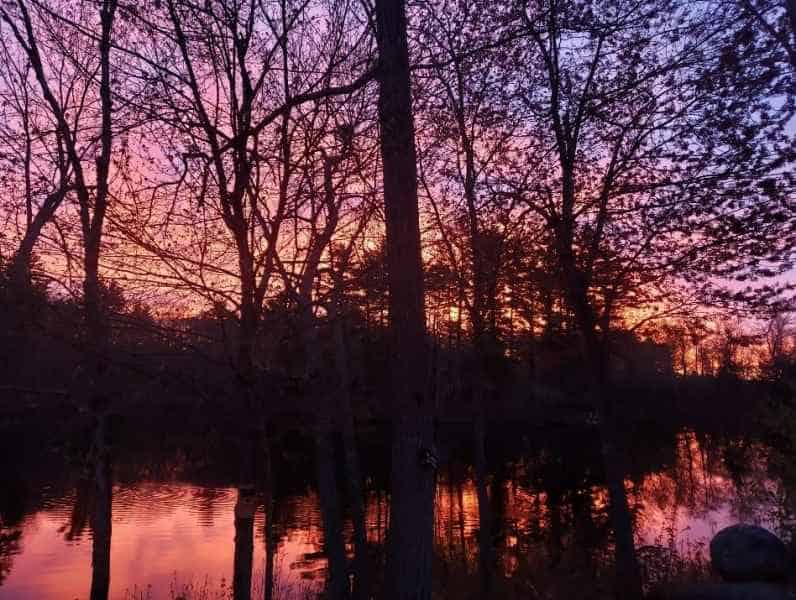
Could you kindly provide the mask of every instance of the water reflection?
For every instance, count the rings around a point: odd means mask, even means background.
[[[785,533],[790,524],[781,509],[786,492],[782,482],[769,475],[766,467],[770,451],[761,444],[718,443],[708,436],[701,436],[691,430],[678,433],[674,449],[674,460],[668,468],[646,475],[634,486],[631,493],[636,504],[639,524],[637,535],[642,543],[664,545],[680,552],[701,548],[721,528],[728,522],[744,522],[756,524]]]
[[[94,460],[92,478],[80,476],[68,481],[41,474],[28,478],[7,474],[0,499],[0,599],[121,598],[171,598],[189,589],[208,598],[302,598],[349,584],[354,562],[355,537],[349,502],[344,502],[343,465],[321,465],[341,453],[314,440],[300,457],[284,463],[262,485],[219,484],[194,475],[183,453],[171,454],[172,466],[164,470],[143,469],[146,476],[137,476],[129,464],[115,467],[117,483],[109,488],[109,464]],[[453,443],[437,477],[435,532],[435,584],[441,597],[466,598],[481,589],[484,541],[479,510],[487,503],[491,520],[489,536],[494,593],[504,597],[603,598],[610,587],[613,553],[608,514],[608,493],[596,455],[558,437],[521,444],[510,452],[496,452],[494,440],[488,446],[498,457],[485,468],[482,493],[466,449],[471,443],[465,435],[458,446]],[[762,443],[685,429],[672,436],[670,442],[633,454],[624,482],[640,560],[647,584],[670,578],[705,576],[706,543],[716,530],[735,521],[760,523],[788,539],[792,535],[794,490],[770,472],[771,452]],[[365,470],[364,507],[367,551],[374,574],[382,573],[389,526],[389,497],[377,461],[370,460]],[[338,552],[335,574],[328,560],[330,534]],[[320,489],[333,496],[325,502],[336,511],[325,515]]]

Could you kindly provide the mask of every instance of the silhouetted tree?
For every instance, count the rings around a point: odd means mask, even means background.
[[[432,414],[433,407],[428,393],[427,360],[424,299],[417,188],[417,172],[405,8],[403,0],[376,0],[375,11],[379,58],[379,94],[378,107],[383,174],[390,323],[390,358],[393,426],[390,524],[386,587],[391,598],[398,599],[427,599],[431,598],[435,467]]]

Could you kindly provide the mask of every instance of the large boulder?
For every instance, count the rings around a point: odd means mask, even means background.
[[[787,550],[785,545],[776,535],[758,526],[738,524],[722,529],[710,542],[710,555],[713,568],[725,581],[736,582],[759,582],[784,580],[787,575]]]

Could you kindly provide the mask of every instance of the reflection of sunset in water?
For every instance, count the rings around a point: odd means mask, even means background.
[[[203,584],[206,579],[209,588],[215,590],[231,585],[235,531],[233,513],[237,491],[231,488],[207,490],[187,485],[145,483],[132,488],[115,488],[114,493],[111,557],[112,572],[110,598],[120,598],[137,587],[139,591],[151,585],[154,598],[165,597],[175,583],[178,589],[186,583]],[[0,589],[0,598],[20,600],[48,598],[86,598],[90,587],[91,543],[89,530],[69,543],[64,537],[72,507],[62,504],[38,512],[24,523],[20,557],[16,557],[9,577]],[[323,562],[313,557],[322,536],[317,510],[310,506],[318,500],[310,495],[299,509],[288,508],[288,513],[296,515],[295,521],[281,536],[276,559],[276,589],[303,589],[311,585],[301,574],[323,567]],[[254,586],[260,587],[265,556],[264,515],[261,507],[255,515]]]
[[[776,531],[780,528],[768,511],[760,510],[771,507],[779,493],[777,484],[766,475],[764,451],[760,446],[751,445],[743,449],[744,473],[742,480],[734,480],[728,467],[709,445],[709,439],[701,443],[698,435],[691,430],[678,433],[673,464],[668,469],[646,475],[638,485],[629,489],[637,504],[637,544],[642,545],[656,545],[669,547],[684,556],[697,552],[706,558],[708,541],[721,529],[736,522],[754,523]],[[733,450],[729,445],[724,451]]]
[[[611,563],[612,544],[608,522],[608,494],[598,472],[552,453],[520,456],[490,473],[488,482],[494,551],[498,574],[518,585],[520,598],[529,585],[561,598],[598,579]],[[647,461],[654,466],[625,481],[636,524],[636,542],[642,557],[650,551],[682,560],[704,560],[707,540],[719,529],[736,521],[758,522],[787,538],[783,523],[788,500],[785,485],[768,474],[766,450],[757,443],[721,440],[685,430]],[[237,488],[176,483],[143,482],[115,486],[113,496],[113,526],[111,548],[111,599],[127,599],[136,591],[153,600],[168,597],[187,583],[229,596],[233,573]],[[87,598],[91,580],[90,498],[80,488],[57,492],[57,487],[45,485],[40,502],[22,520],[18,551],[12,550],[9,575],[0,587],[0,600],[67,600]],[[474,470],[459,462],[445,465],[438,474],[435,508],[434,547],[440,597],[456,597],[479,572],[479,509]],[[323,588],[326,576],[320,498],[309,483],[275,500],[275,599],[297,599]],[[366,531],[372,556],[383,558],[389,531],[389,492],[371,486],[366,493]],[[261,598],[266,564],[266,493],[256,498],[251,586]],[[349,559],[353,557],[353,525],[348,517],[343,531]]]

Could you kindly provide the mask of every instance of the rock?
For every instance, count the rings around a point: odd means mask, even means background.
[[[648,600],[792,600],[792,596],[781,586],[768,583],[703,583],[701,584],[687,584],[658,589],[648,596]]]
[[[787,550],[783,542],[771,532],[757,526],[739,524],[722,529],[710,542],[710,555],[713,568],[726,582],[760,582],[784,580],[787,575]]]

